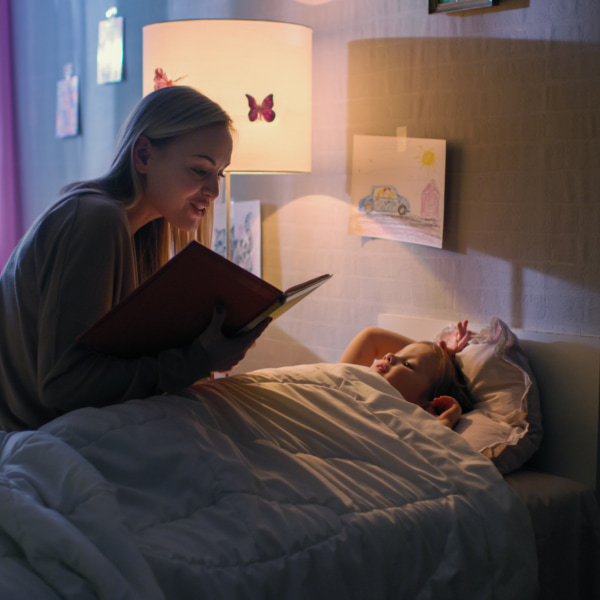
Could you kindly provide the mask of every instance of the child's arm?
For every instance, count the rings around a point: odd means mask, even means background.
[[[339,360],[340,363],[348,363],[366,366],[370,366],[375,359],[383,357],[388,352],[395,353],[414,342],[405,336],[383,329],[375,327],[369,327],[357,334],[344,351]]]

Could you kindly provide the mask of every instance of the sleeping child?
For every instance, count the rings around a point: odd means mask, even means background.
[[[360,332],[350,343],[338,362],[368,366],[382,376],[410,402],[418,405],[437,417],[442,423],[451,428],[456,424],[462,413],[471,409],[472,403],[467,391],[463,375],[454,362],[454,356],[466,346],[472,334],[467,328],[468,321],[458,322],[456,334],[438,344],[431,342],[415,342],[404,336],[381,328],[371,327]]]

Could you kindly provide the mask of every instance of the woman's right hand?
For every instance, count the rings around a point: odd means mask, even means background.
[[[211,371],[216,372],[228,372],[240,362],[269,324],[272,318],[267,318],[251,330],[228,338],[221,332],[226,316],[226,311],[223,307],[215,306],[212,318],[208,326],[196,339],[194,343],[200,343],[208,357]]]

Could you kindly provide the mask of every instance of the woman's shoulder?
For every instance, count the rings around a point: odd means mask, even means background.
[[[109,199],[97,194],[83,194],[62,199],[47,209],[29,229],[20,241],[11,257],[13,265],[18,265],[21,272],[28,273],[33,280],[43,281],[57,271],[60,265],[65,265],[75,257],[81,256],[92,257],[97,255],[109,262],[111,256],[120,257],[132,253],[132,240],[125,209]]]
[[[71,246],[75,244],[87,246],[105,246],[109,244],[117,244],[121,246],[126,243],[130,243],[131,235],[125,207],[117,202],[98,193],[84,193],[67,197],[60,200],[46,211],[30,229],[23,240],[24,245],[32,245],[39,251],[45,251],[52,247],[56,248],[62,245]]]
[[[128,228],[128,223],[127,214],[123,204],[97,192],[90,192],[75,195],[60,201],[49,211],[62,218],[69,217],[75,218],[79,225],[84,225],[89,222],[94,228],[115,225],[121,225]]]

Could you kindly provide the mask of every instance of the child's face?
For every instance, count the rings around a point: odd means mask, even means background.
[[[425,407],[429,404],[428,396],[431,389],[436,371],[437,358],[432,348],[425,344],[414,343],[407,346],[395,354],[388,353],[382,358],[376,360],[370,368],[382,375],[396,389],[400,392],[407,401]]]

